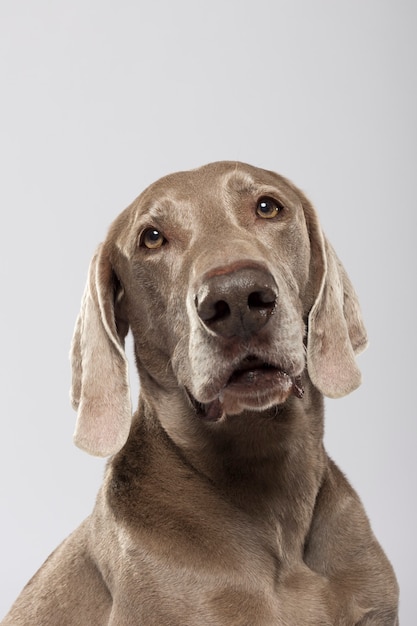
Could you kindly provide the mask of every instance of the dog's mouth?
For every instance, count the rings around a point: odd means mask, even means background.
[[[238,413],[245,408],[251,408],[260,411],[268,405],[282,403],[291,395],[301,399],[304,393],[300,376],[292,376],[280,367],[271,363],[264,361],[253,355],[249,355],[240,362],[237,368],[232,371],[224,384],[220,385],[220,390],[216,398],[206,403],[199,402],[188,392],[189,397],[198,417],[207,421],[219,421],[225,413]],[[240,410],[235,409],[240,406]]]

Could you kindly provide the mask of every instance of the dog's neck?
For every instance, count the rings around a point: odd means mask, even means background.
[[[142,387],[138,413],[135,419],[138,428],[140,422],[147,422],[150,428],[154,428],[155,421],[162,426],[161,435],[181,463],[187,464],[197,474],[207,481],[226,499],[245,513],[267,523],[276,524],[278,519],[281,528],[293,529],[298,538],[303,525],[303,519],[310,519],[315,500],[322,481],[325,462],[325,454],[322,443],[323,433],[323,398],[306,377],[304,381],[305,393],[302,399],[292,397],[286,403],[263,412],[245,412],[239,415],[227,416],[216,423],[207,423],[196,417],[181,391],[165,393]],[[154,407],[152,397],[158,397],[158,408]],[[135,425],[131,437],[135,437]]]
[[[226,517],[238,517],[245,528],[258,528],[268,550],[280,559],[301,560],[315,504],[325,470],[325,453],[322,445],[323,427],[323,402],[321,396],[307,379],[304,398],[292,398],[279,408],[260,413],[246,413],[227,417],[215,424],[203,423],[192,411],[184,396],[177,392],[152,394],[150,386],[142,384],[138,410],[134,418],[130,435],[125,447],[111,460],[107,480],[107,499],[115,514],[129,520],[131,524],[143,524],[150,504],[142,496],[144,475],[148,476],[148,486],[164,495],[167,504],[167,518],[173,515],[178,505],[175,494],[175,485],[182,484],[181,499],[182,515],[193,517],[197,493],[211,502],[207,515],[208,524],[216,526],[220,508]],[[158,397],[158,409],[154,405],[152,397]]]

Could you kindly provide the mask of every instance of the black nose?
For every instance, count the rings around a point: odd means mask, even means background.
[[[198,315],[205,325],[213,332],[221,336],[229,338],[234,337],[247,338],[256,333],[267,323],[274,311],[278,293],[278,289],[274,279],[268,271],[258,268],[242,268],[228,272],[219,271],[208,277],[201,285],[195,299],[195,303]]]

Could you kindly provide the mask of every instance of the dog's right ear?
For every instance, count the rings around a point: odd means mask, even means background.
[[[117,322],[115,311],[117,304],[121,297],[120,289],[103,243],[98,249],[90,265],[89,273],[79,315],[76,324],[71,349],[72,381],[71,398],[73,407],[78,411],[74,440],[78,447],[93,455],[105,457],[118,452],[126,442],[131,426],[131,407],[127,360],[124,349],[124,338],[128,329],[126,322]]]

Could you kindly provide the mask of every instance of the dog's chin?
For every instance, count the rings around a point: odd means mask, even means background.
[[[227,382],[220,390],[215,398],[207,402],[200,402],[189,393],[189,396],[198,417],[204,420],[213,422],[218,421],[226,416],[239,414],[246,410],[257,411],[264,411],[275,405],[283,404],[292,394],[301,399],[303,393],[300,378],[291,376],[279,368],[263,364],[251,369],[239,369],[233,372]]]

